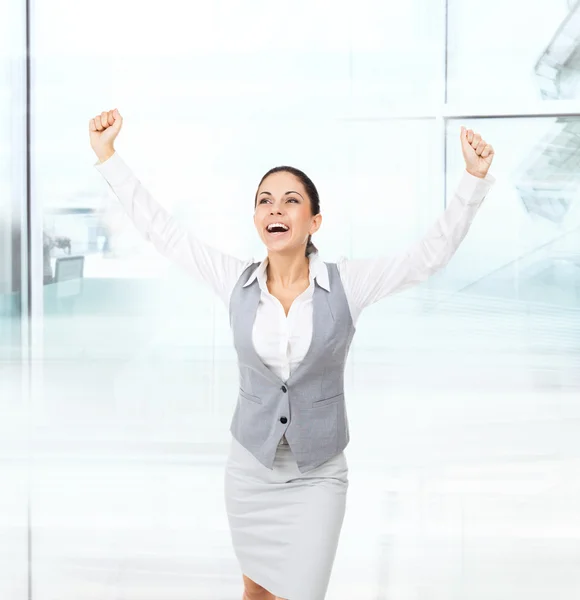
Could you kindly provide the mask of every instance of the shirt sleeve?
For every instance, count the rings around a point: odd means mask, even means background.
[[[221,252],[198,239],[187,227],[180,223],[162,207],[142,184],[116,151],[109,159],[102,163],[97,161],[94,166],[103,177],[144,239],[151,242],[161,254],[179,266],[192,276],[206,283],[217,294],[227,308],[232,290],[244,270],[254,261],[250,260],[245,261]]]
[[[363,309],[387,296],[407,289],[426,280],[432,275],[447,265],[466,235],[475,216],[490,188],[495,183],[495,179],[489,172],[485,178],[478,178],[465,171],[447,208],[422,238],[400,254],[369,259],[355,259],[341,258],[337,264],[346,295],[355,321]]]

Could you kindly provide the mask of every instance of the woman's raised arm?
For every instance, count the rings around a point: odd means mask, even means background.
[[[461,127],[461,142],[466,168],[461,179],[447,208],[421,239],[399,254],[371,259],[343,259],[338,262],[339,271],[355,321],[364,308],[389,295],[402,291],[422,282],[447,265],[465,237],[477,212],[495,179],[488,171],[494,155],[493,148],[476,133]]]
[[[113,142],[122,125],[122,119],[116,108],[90,120],[89,127],[91,138],[91,144],[99,160],[94,166],[104,178],[143,238],[151,242],[160,253],[178,265],[194,277],[205,282],[228,307],[230,294],[235,284],[245,268],[251,264],[251,260],[245,261],[224,253],[204,243],[167,211],[151,194],[143,185],[114,149]]]

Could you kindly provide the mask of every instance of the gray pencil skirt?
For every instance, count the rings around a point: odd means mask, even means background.
[[[233,437],[226,465],[224,482],[225,501],[233,547],[243,574],[275,595],[286,600],[323,600],[328,586],[345,512],[348,483],[348,467],[344,451],[305,475],[300,472],[290,448],[284,441],[278,446],[273,471],[264,466]]]

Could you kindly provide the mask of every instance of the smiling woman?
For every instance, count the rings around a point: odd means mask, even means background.
[[[232,442],[225,469],[224,495],[232,542],[243,576],[246,597],[323,600],[328,586],[344,518],[349,480],[345,449],[350,439],[344,389],[345,365],[358,317],[363,308],[393,293],[420,283],[447,264],[460,244],[494,179],[487,173],[494,155],[492,147],[477,133],[461,128],[460,141],[466,168],[452,201],[422,239],[400,254],[362,260],[343,259],[335,264],[321,260],[310,239],[322,224],[318,191],[309,177],[295,167],[281,166],[270,170],[262,177],[255,196],[254,223],[268,255],[261,263],[238,259],[208,246],[169,215],[131,172],[112,146],[123,124],[118,110],[101,113],[89,122],[90,142],[99,160],[97,166],[145,238],[152,241],[160,252],[209,284],[228,308],[239,372],[238,398],[230,427]]]
[[[312,235],[320,228],[322,217],[320,213],[320,201],[317,189],[313,182],[303,171],[291,166],[279,166],[270,170],[262,177],[256,193],[254,220],[258,232],[266,247],[270,248],[269,243],[274,240],[282,242],[273,247],[278,251],[291,248],[293,243],[306,243],[305,253],[306,257],[318,250],[311,240]],[[296,235],[292,238],[293,230]]]

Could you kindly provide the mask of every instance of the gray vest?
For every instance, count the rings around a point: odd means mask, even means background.
[[[304,358],[285,382],[266,366],[255,351],[252,340],[252,331],[261,295],[261,290],[257,278],[247,287],[242,287],[259,263],[254,263],[243,272],[232,292],[229,309],[231,327],[238,358],[240,390],[230,429],[233,437],[267,467],[272,469],[277,448],[284,434],[302,474],[308,472],[341,452],[349,443],[349,430],[344,394],[344,372],[346,360],[355,329],[336,263],[325,263],[328,270],[330,292],[318,285],[315,278],[313,298],[313,332],[311,344]]]

